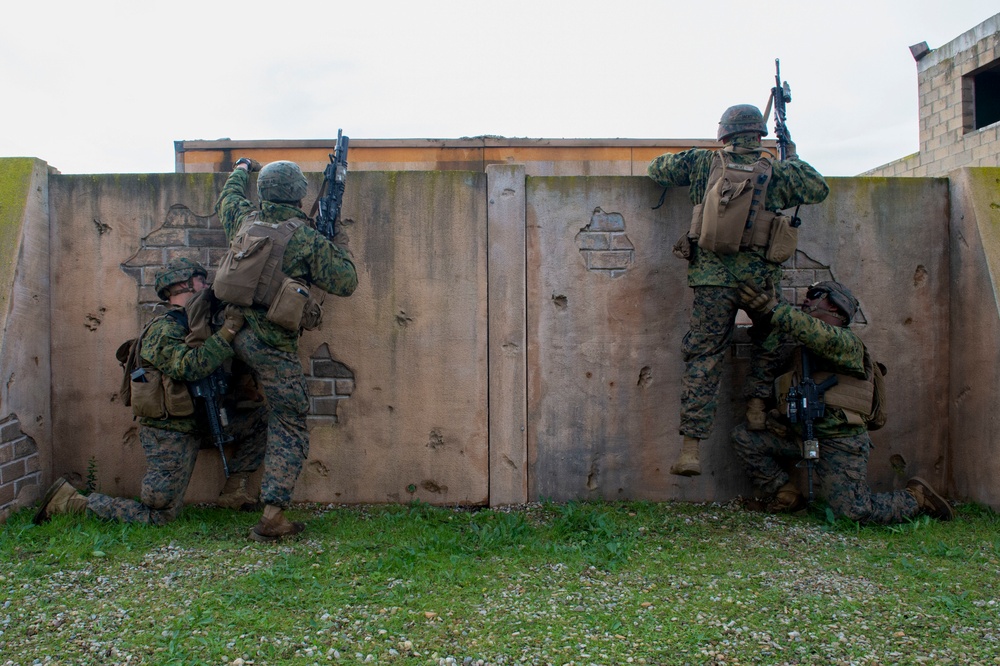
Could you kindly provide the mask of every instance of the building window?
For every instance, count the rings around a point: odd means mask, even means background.
[[[966,101],[972,104],[966,104],[967,111],[971,112],[967,118],[966,126],[968,130],[976,130],[1000,121],[1000,61],[996,61],[965,76],[963,89],[967,96]]]

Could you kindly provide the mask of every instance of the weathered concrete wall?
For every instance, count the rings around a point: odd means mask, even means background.
[[[39,484],[48,474],[41,467],[52,459],[51,442],[52,418],[48,399],[51,385],[50,354],[49,216],[48,211],[48,169],[44,162],[29,158],[0,159],[0,334],[0,498],[0,518],[5,510],[34,501],[39,491]]]
[[[727,360],[716,430],[704,448],[706,475],[686,480],[666,473],[681,444],[677,430],[682,338],[687,329],[691,300],[683,263],[669,249],[687,225],[690,207],[685,190],[670,191],[663,208],[652,210],[660,189],[644,177],[529,177],[522,167],[498,165],[481,172],[363,172],[350,176],[343,228],[359,269],[360,285],[353,298],[328,300],[324,327],[301,338],[300,353],[311,391],[311,453],[295,494],[297,500],[350,502],[423,501],[445,504],[515,503],[532,499],[608,498],[724,500],[750,489],[728,443],[728,432],[741,416],[745,333]],[[786,268],[785,293],[796,299],[813,280],[836,278],[852,287],[862,304],[857,329],[876,357],[888,364],[890,425],[875,434],[869,479],[876,491],[899,487],[908,475],[921,474],[958,496],[1000,504],[985,457],[996,410],[995,363],[981,352],[1000,328],[991,264],[997,175],[976,169],[958,179],[967,194],[950,199],[948,179],[831,179],[831,197],[821,205],[804,207],[799,251]],[[223,251],[212,205],[226,177],[219,173],[122,176],[49,176],[39,242],[23,274],[52,271],[41,300],[51,293],[51,319],[17,315],[35,336],[10,337],[14,320],[8,316],[3,372],[36,356],[53,368],[29,375],[45,387],[4,386],[4,401],[21,400],[20,422],[39,447],[43,483],[62,473],[83,479],[92,458],[103,492],[135,495],[145,465],[130,412],[115,401],[121,372],[113,354],[120,342],[135,335],[147,314],[137,303],[151,298],[148,284],[156,267],[179,253],[216,265]],[[204,451],[187,499],[211,500],[222,482],[217,454]],[[977,347],[950,344],[975,331]],[[992,310],[979,308],[979,296],[988,297]],[[309,200],[320,185],[314,174]],[[957,222],[950,242],[949,218]]]
[[[296,500],[371,502],[421,500],[442,503],[487,503],[486,222],[485,175],[462,172],[430,173],[361,173],[353,175],[344,214],[349,245],[358,263],[360,286],[351,299],[328,298],[323,328],[302,337],[299,349],[312,393],[311,453],[295,495]],[[181,254],[215,266],[224,249],[207,243],[219,223],[210,215],[224,176],[179,174],[151,176],[56,176],[52,177],[53,260],[53,308],[60,313],[53,331],[52,362],[60,371],[53,385],[53,474],[82,475],[93,456],[103,492],[134,495],[145,464],[129,410],[115,403],[120,371],[113,354],[119,343],[137,333],[144,315],[136,303],[147,296],[155,266]],[[206,500],[217,494],[222,472],[215,451],[204,451],[187,499]],[[331,383],[347,386],[339,398],[326,391]]]
[[[949,386],[951,446],[950,459],[951,486],[958,496],[988,503],[995,509],[1000,510],[1000,458],[996,454],[996,444],[1000,427],[1000,281],[1000,169],[966,169],[952,174],[951,214],[953,226],[950,245],[952,285],[951,335],[955,352],[951,358],[951,381]]]
[[[728,442],[728,433],[742,415],[743,401],[739,391],[746,368],[737,344],[726,368],[715,430],[703,448],[703,463],[710,473],[689,480],[666,473],[682,443],[677,431],[682,358],[679,351],[690,317],[691,294],[685,279],[686,264],[670,255],[671,245],[688,225],[690,205],[686,191],[670,192],[663,208],[650,210],[660,191],[650,181],[633,178],[529,178],[528,183],[528,326],[530,495],[534,498],[623,498],[707,500],[727,498],[747,490],[745,478]],[[890,424],[873,436],[877,446],[871,460],[871,483],[876,490],[896,488],[904,475],[919,473],[939,484],[944,480],[943,454],[947,441],[947,403],[938,381],[948,382],[948,237],[947,180],[831,179],[831,197],[822,205],[803,208],[799,251],[786,270],[785,294],[793,298],[815,280],[835,278],[852,287],[861,302],[864,324],[856,327],[875,355],[890,365]],[[889,461],[895,454],[899,475]]]

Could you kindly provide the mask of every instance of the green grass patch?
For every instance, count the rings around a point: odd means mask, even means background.
[[[893,527],[873,527],[829,519],[821,507],[806,516],[775,516],[745,511],[739,506],[666,503],[545,503],[508,511],[440,508],[424,504],[347,507],[303,505],[290,513],[308,524],[305,535],[282,544],[260,545],[245,537],[258,516],[204,507],[187,507],[175,523],[158,528],[60,516],[43,526],[32,526],[30,511],[19,512],[0,529],[0,664],[310,664],[314,663],[483,664],[614,664],[995,663],[1000,647],[1000,520],[988,508],[964,506],[953,524],[920,519]]]

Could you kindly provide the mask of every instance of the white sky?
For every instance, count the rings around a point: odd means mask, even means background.
[[[793,93],[787,120],[801,156],[829,176],[852,175],[918,151],[916,66],[907,47],[925,40],[933,50],[1000,12],[997,0],[773,0],[769,2],[640,0],[352,0],[292,0],[50,1],[6,3],[0,13],[0,156],[35,156],[65,173],[149,173],[174,171],[174,141],[205,139],[318,139],[335,137],[338,126],[352,138],[455,138],[485,134],[537,138],[714,138],[720,112],[735,103],[766,104],[777,56]]]

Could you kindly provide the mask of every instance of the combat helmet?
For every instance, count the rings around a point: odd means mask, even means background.
[[[172,260],[155,274],[155,288],[158,297],[163,300],[167,300],[167,288],[174,284],[185,282],[198,275],[206,279],[208,275],[206,269],[199,263],[185,257],[181,257]]]
[[[718,140],[725,141],[731,136],[739,133],[752,132],[758,133],[762,136],[766,136],[768,132],[762,113],[757,107],[749,104],[741,104],[730,107],[723,113],[719,123]]]
[[[258,194],[261,200],[282,203],[297,203],[305,197],[307,189],[307,181],[300,168],[296,163],[289,161],[275,161],[264,166],[259,173],[257,183]]]
[[[850,324],[859,308],[859,303],[850,290],[840,283],[833,281],[821,281],[810,285],[809,290],[817,289],[826,293],[827,298],[846,318],[846,324]]]

